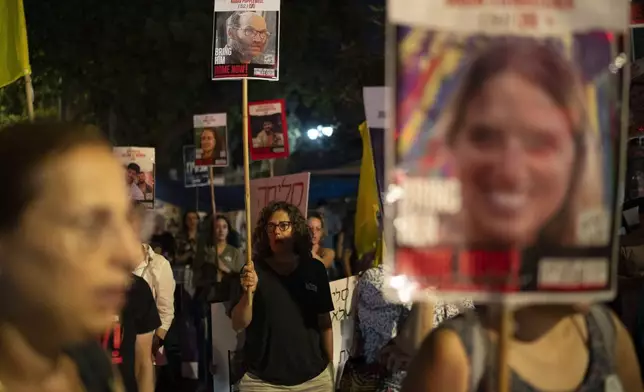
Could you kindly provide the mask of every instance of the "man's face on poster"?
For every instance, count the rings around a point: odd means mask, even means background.
[[[134,183],[137,177],[137,173],[135,170],[131,169],[128,168],[126,172],[126,181],[128,185],[130,185]]]
[[[239,51],[244,58],[252,58],[261,55],[264,51],[270,34],[267,30],[266,20],[260,15],[253,12],[242,13],[239,22],[239,27],[232,29],[227,33],[232,42],[235,50]]]
[[[139,173],[137,177],[138,177],[138,182],[139,184],[147,182],[146,181],[146,177],[145,173],[141,172],[142,173]]]
[[[272,122],[268,121],[264,121],[262,130],[269,134],[273,132],[273,126]]]

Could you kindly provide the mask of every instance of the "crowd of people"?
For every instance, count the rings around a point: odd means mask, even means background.
[[[262,210],[253,230],[251,262],[239,250],[239,237],[224,216],[212,216],[200,224],[196,212],[186,212],[183,231],[175,238],[158,226],[148,240],[149,211],[127,197],[121,166],[112,154],[110,145],[96,128],[63,124],[15,125],[0,131],[0,176],[7,188],[0,200],[0,392],[119,391],[187,390],[181,379],[181,366],[173,366],[175,350],[181,362],[198,362],[201,375],[218,369],[208,360],[204,318],[210,302],[225,302],[234,329],[244,335],[242,371],[239,382],[239,391],[334,391],[337,384],[341,391],[476,391],[498,374],[485,367],[498,336],[498,307],[476,306],[469,301],[458,304],[398,304],[387,301],[382,294],[384,274],[382,265],[351,271],[359,274],[356,292],[356,338],[340,380],[334,380],[331,312],[334,307],[329,284],[329,267],[339,254],[324,236],[335,223],[324,208],[306,218],[294,205],[274,201]],[[612,391],[642,392],[640,372],[630,337],[618,319],[601,305],[531,306],[516,310],[513,342],[507,354],[512,371],[512,391],[553,390]],[[40,141],[29,149],[20,149],[34,137]],[[101,181],[95,182],[95,173],[102,173]]]

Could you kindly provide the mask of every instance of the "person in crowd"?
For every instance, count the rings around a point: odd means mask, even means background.
[[[335,249],[335,243],[337,236],[342,230],[342,223],[340,218],[330,209],[326,200],[322,199],[318,203],[316,210],[321,215],[325,222],[326,228],[326,234],[323,240],[322,246],[325,248]]]
[[[145,200],[152,200],[154,192],[153,186],[148,183],[147,181],[147,177],[145,172],[140,171],[137,176],[136,182],[138,187],[141,191],[143,194],[145,198]]]
[[[134,270],[134,274],[142,278],[150,285],[161,320],[161,325],[155,332],[153,339],[154,352],[157,353],[162,346],[174,318],[174,301],[175,281],[172,269],[168,260],[161,255],[154,252],[150,245],[144,243],[140,244],[139,260],[141,260]],[[146,212],[146,208],[140,203],[134,204],[134,212],[132,215],[131,223],[136,233],[140,233],[143,218]]]
[[[227,41],[225,49],[229,51],[230,55],[226,56],[225,64],[264,64],[263,54],[271,34],[267,29],[267,25],[264,18],[260,13],[242,11],[240,12],[235,12],[226,20]]]
[[[343,271],[346,277],[351,276],[360,272],[356,267],[355,262],[356,255],[355,248],[355,237],[354,233],[355,221],[355,210],[351,211],[348,211],[344,219],[343,218],[342,228],[338,236],[338,242],[336,248],[336,254],[341,260]]]
[[[174,260],[174,265],[187,265],[191,266],[193,264],[197,249],[199,222],[199,216],[196,211],[190,210],[184,213],[182,230],[178,235],[176,239],[176,256]]]
[[[113,326],[105,335],[102,346],[112,355],[112,363],[117,366],[122,377],[126,392],[154,392],[154,368],[151,354],[153,338],[155,330],[160,327],[161,323],[152,292],[146,281],[136,275],[132,275],[133,282],[127,293],[124,307],[115,321]]]
[[[0,194],[0,246],[2,253],[0,264],[0,391],[122,391],[122,385],[98,339],[113,323],[115,315],[120,313],[130,281],[131,271],[138,261],[139,245],[128,221],[129,204],[123,176],[123,167],[113,155],[111,147],[100,131],[92,127],[62,123],[16,124],[0,130],[0,175],[5,190]],[[101,174],[101,180],[96,182],[96,172]]]
[[[325,248],[321,246],[321,244],[326,234],[324,220],[321,214],[314,212],[309,214],[308,221],[309,228],[311,231],[313,248],[312,249],[312,257],[317,260],[323,263],[327,270],[331,269],[335,260],[335,253],[333,249]]]
[[[164,257],[171,262],[173,262],[176,252],[176,244],[174,236],[166,229],[166,220],[164,216],[157,213],[154,217],[154,231],[149,242],[154,251]]]
[[[247,372],[239,382],[240,392],[261,391],[333,391],[333,337],[330,313],[334,308],[325,267],[311,256],[312,245],[310,232],[306,220],[297,207],[285,202],[272,202],[262,210],[253,235],[253,243],[255,247],[254,262],[245,265],[238,285],[234,286],[229,312],[234,330],[246,332],[243,351],[244,362]]]
[[[446,128],[446,140],[456,158],[463,196],[463,225],[459,227],[468,244],[482,244],[499,248],[522,248],[535,244],[541,248],[598,243],[601,238],[584,239],[579,229],[579,212],[597,207],[596,199],[604,193],[596,182],[602,176],[594,170],[598,162],[594,132],[586,122],[583,87],[577,71],[558,51],[542,41],[521,38],[504,40],[490,45],[475,56],[466,71]],[[514,333],[509,339],[507,356],[511,374],[510,391],[603,391],[607,390],[642,391],[642,384],[632,342],[623,326],[611,312],[601,305],[537,305],[516,308],[513,315]],[[482,390],[488,381],[494,382],[497,376],[477,360],[493,350],[500,329],[501,311],[497,306],[478,308],[476,313],[451,319],[432,332],[409,367],[402,391],[471,392]]]
[[[235,237],[229,219],[222,215],[217,215],[214,220],[209,220],[213,223],[208,225],[211,229],[203,234],[198,245],[194,266],[194,284],[200,296],[208,302],[220,302],[228,300],[230,293],[230,284],[234,276],[240,273],[244,263],[241,253],[237,247],[233,246]]]
[[[384,297],[383,289],[385,282],[384,266],[380,265],[369,269],[362,273],[357,283],[354,296],[356,331],[354,335],[354,345],[350,358],[344,368],[340,392],[352,392],[366,387],[375,392],[396,392],[401,390],[407,367],[417,347],[432,328],[457,315],[461,309],[474,307],[468,299],[457,306],[440,301],[429,307],[418,304],[413,306],[409,303],[392,303]]]
[[[129,188],[130,199],[140,201],[145,200],[145,194],[141,190],[138,185],[138,177],[141,172],[140,166],[133,162],[126,166],[126,182]]]
[[[261,131],[253,139],[253,148],[266,148],[283,146],[284,144],[281,132],[275,132],[273,122],[269,120],[265,120],[263,124]]]

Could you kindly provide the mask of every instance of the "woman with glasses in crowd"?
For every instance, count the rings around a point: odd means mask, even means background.
[[[333,357],[333,339],[330,312],[334,308],[324,264],[312,258],[311,234],[306,220],[296,206],[285,202],[272,202],[262,210],[253,235],[254,262],[245,266],[231,301],[230,314],[234,330],[246,332],[243,352],[246,374],[242,377],[239,386],[241,392],[264,391],[333,391],[332,361]]]
[[[111,146],[99,131],[90,127],[65,124],[22,124],[0,130],[0,177],[5,188],[0,195],[0,248],[2,252],[0,263],[0,392],[38,391],[45,392],[72,391],[105,392],[122,390],[119,378],[113,373],[111,364],[97,338],[110,329],[124,302],[133,270],[140,258],[140,244],[128,221],[129,203],[121,165],[113,156]]]

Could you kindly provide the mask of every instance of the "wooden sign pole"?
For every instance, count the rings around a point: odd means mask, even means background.
[[[211,165],[209,168],[210,195],[211,193],[211,204],[213,220],[213,223],[216,215],[216,205],[215,201],[214,184],[214,169]]]
[[[255,222],[251,222],[251,202],[250,179],[249,139],[248,118],[248,82],[246,78],[242,79],[243,116],[242,120],[243,136],[243,152],[245,201],[246,227],[246,238],[247,242],[246,249],[246,258],[247,264],[252,264],[252,250],[251,246],[252,238],[252,228]]]
[[[510,392],[510,369],[508,365],[508,351],[511,340],[514,333],[513,328],[513,310],[506,304],[502,304],[499,323],[499,332],[496,351],[497,355],[496,361],[497,377],[497,383],[495,391],[502,392]]]

